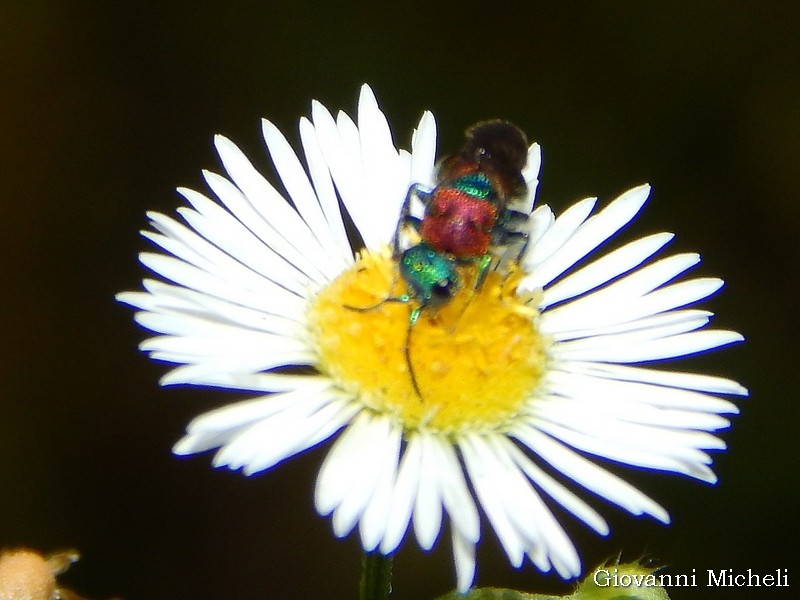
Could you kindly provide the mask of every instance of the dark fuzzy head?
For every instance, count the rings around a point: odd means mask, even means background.
[[[517,173],[523,169],[527,161],[528,149],[528,142],[526,136],[518,127],[507,121],[495,120],[478,123],[466,131],[466,141],[461,154],[465,160],[477,162],[484,167],[503,173]]]

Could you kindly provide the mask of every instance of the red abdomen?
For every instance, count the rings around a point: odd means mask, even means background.
[[[426,210],[425,217],[422,222],[421,233],[422,239],[436,251],[448,253],[458,258],[471,258],[484,255],[488,250],[492,229],[497,218],[497,207],[490,202],[473,197],[455,188],[443,186],[436,189]]]

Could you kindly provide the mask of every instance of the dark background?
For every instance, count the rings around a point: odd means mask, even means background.
[[[219,169],[210,141],[217,131],[235,139],[266,173],[271,171],[260,141],[260,117],[268,116],[296,141],[296,122],[314,99],[354,115],[359,85],[369,81],[392,124],[396,142],[405,148],[423,108],[437,114],[442,151],[458,146],[463,128],[481,118],[503,117],[514,121],[543,146],[544,164],[539,197],[559,211],[581,197],[598,194],[603,202],[645,180],[655,189],[643,215],[620,239],[667,229],[679,233],[672,250],[701,250],[705,262],[694,272],[724,276],[727,288],[706,305],[719,314],[716,324],[744,332],[747,344],[690,360],[692,369],[734,377],[752,389],[732,429],[722,434],[731,449],[716,458],[719,485],[708,486],[674,476],[625,471],[627,477],[669,508],[675,523],[666,527],[594,501],[611,522],[613,534],[604,540],[566,519],[587,567],[623,550],[631,560],[645,554],[671,565],[671,574],[727,568],[768,572],[787,567],[794,588],[798,581],[798,332],[792,313],[798,302],[798,160],[800,149],[800,7],[786,3],[697,2],[529,2],[391,3],[384,7],[332,2],[217,2],[123,3],[7,1],[0,3],[0,251],[2,286],[0,384],[0,546],[28,545],[44,551],[75,546],[84,558],[61,580],[92,598],[158,599],[355,598],[359,566],[358,544],[334,539],[329,522],[315,515],[311,498],[316,471],[328,445],[254,478],[210,468],[210,456],[176,459],[169,450],[193,415],[242,395],[199,389],[159,389],[156,381],[166,370],[135,350],[144,333],[113,298],[116,291],[138,288],[143,271],[136,262],[147,209],[174,213],[178,184],[202,189],[201,168]],[[431,598],[454,584],[447,538],[430,556],[405,543],[396,562],[396,599]],[[529,566],[514,572],[488,529],[480,551],[478,584],[567,593],[572,587]],[[790,598],[788,589],[699,589],[671,589],[673,598]]]

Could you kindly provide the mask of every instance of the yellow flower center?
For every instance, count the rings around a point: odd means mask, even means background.
[[[531,295],[517,295],[516,288],[523,274],[515,268],[505,275],[491,270],[480,289],[475,289],[475,266],[459,267],[460,288],[450,300],[438,308],[423,306],[417,323],[410,327],[410,314],[420,303],[412,296],[408,302],[384,301],[409,292],[388,249],[375,252],[363,252],[356,263],[320,292],[312,302],[309,314],[310,329],[319,353],[318,369],[332,377],[374,411],[395,416],[408,431],[423,428],[449,433],[465,430],[499,429],[509,423],[536,389],[545,367],[545,342],[536,329],[537,314]],[[418,388],[414,388],[409,362]]]

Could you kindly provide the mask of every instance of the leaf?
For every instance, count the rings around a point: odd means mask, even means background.
[[[657,568],[646,567],[638,563],[612,563],[593,570],[577,587],[576,591],[572,594],[560,596],[533,594],[515,590],[498,588],[481,588],[473,589],[464,594],[453,591],[436,600],[669,600],[669,596],[661,583],[660,576],[656,574]]]

